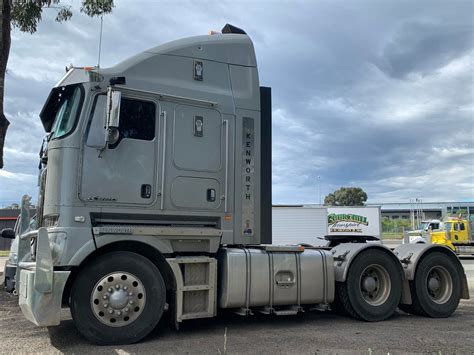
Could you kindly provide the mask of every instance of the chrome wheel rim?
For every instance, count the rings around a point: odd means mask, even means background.
[[[448,271],[442,266],[433,266],[429,271],[426,278],[426,288],[429,296],[432,301],[438,304],[443,304],[447,302],[450,298],[452,294],[453,290],[453,283],[452,278]]]
[[[379,306],[386,302],[390,295],[391,289],[391,280],[388,273],[386,269],[381,266],[376,264],[373,264],[366,267],[361,274],[360,281],[360,289],[363,299],[369,304],[373,306]]]
[[[144,286],[139,278],[127,272],[115,272],[104,276],[97,282],[91,294],[90,303],[95,317],[102,323],[108,326],[115,327],[120,327],[125,326],[135,321],[143,311],[146,303],[146,295]]]

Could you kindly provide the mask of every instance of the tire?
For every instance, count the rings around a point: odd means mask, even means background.
[[[400,309],[413,314],[435,318],[443,318],[448,317],[454,313],[459,303],[461,296],[461,280],[460,275],[462,274],[458,265],[452,261],[452,258],[441,252],[434,252],[422,258],[416,270],[415,279],[410,283],[410,287],[413,305],[404,305],[405,307]],[[430,288],[430,280],[434,278],[439,284],[435,284],[438,288]]]
[[[15,289],[15,281],[8,277],[8,279],[6,276],[4,285],[5,289],[6,292],[13,293]]]
[[[342,308],[345,313],[357,319],[373,322],[385,320],[393,315],[398,305],[401,298],[402,280],[402,275],[400,269],[395,260],[382,250],[374,249],[369,249],[360,253],[355,259],[349,267],[346,282],[336,282],[336,308]]]
[[[351,316],[346,310],[344,306],[341,301],[340,293],[340,289],[344,283],[342,282],[336,282],[335,285],[335,294],[336,296],[333,303],[331,304],[330,308],[333,313],[342,316]]]
[[[87,265],[78,275],[72,287],[70,303],[71,313],[76,326],[80,333],[91,342],[102,345],[109,345],[130,344],[140,341],[154,329],[162,316],[166,300],[166,288],[161,274],[157,268],[150,260],[136,253],[125,252],[114,252],[103,255]]]
[[[16,282],[15,278],[16,270],[16,266],[12,266],[12,265],[8,263],[5,265],[4,274],[4,287],[6,292],[13,293],[15,290]]]

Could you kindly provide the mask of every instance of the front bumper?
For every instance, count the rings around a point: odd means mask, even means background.
[[[21,268],[20,273],[18,290],[19,296],[19,305],[25,317],[30,321],[39,326],[52,326],[60,324],[60,317],[62,300],[62,296],[65,284],[71,271],[54,271],[53,277],[52,291],[47,293],[38,291],[35,285],[36,274],[35,270],[30,270]]]
[[[37,239],[36,256],[36,262],[19,262],[18,283],[17,288],[19,295],[19,304],[22,311],[26,318],[38,326],[48,326],[59,325],[63,291],[67,280],[71,271],[54,271],[53,267],[51,251],[49,243],[48,233],[45,228],[40,228],[39,230],[25,234],[20,237],[20,243],[27,243],[31,237],[36,235]]]

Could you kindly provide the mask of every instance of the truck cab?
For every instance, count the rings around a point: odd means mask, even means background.
[[[425,220],[420,223],[417,229],[407,232],[403,241],[405,243],[427,243],[429,238],[429,234],[433,231],[444,231],[444,225],[443,221],[436,219],[430,220]]]
[[[449,218],[444,224],[444,231],[432,231],[430,235],[432,243],[437,244],[445,245],[454,251],[456,250],[456,245],[468,245],[472,243],[471,229],[469,221],[467,219],[457,218]]]

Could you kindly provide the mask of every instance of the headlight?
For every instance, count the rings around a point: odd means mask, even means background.
[[[54,227],[58,226],[59,216],[60,215],[46,215],[48,216],[44,216],[43,222],[43,226],[48,228],[49,227]]]
[[[67,238],[67,234],[64,232],[49,232],[48,235],[50,243],[51,252],[52,256],[53,264],[57,264],[59,262],[63,252],[64,251]]]

